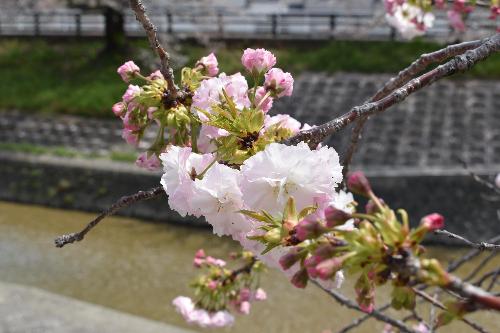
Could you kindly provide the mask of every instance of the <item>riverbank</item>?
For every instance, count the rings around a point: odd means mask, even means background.
[[[126,87],[116,73],[116,68],[125,61],[132,59],[146,69],[156,60],[147,45],[146,41],[130,41],[130,51],[113,53],[103,52],[103,42],[98,40],[45,41],[40,39],[22,40],[14,40],[0,41],[0,71],[2,75],[0,82],[0,109],[16,109],[25,111],[58,114],[68,114],[98,117],[112,117],[109,107],[119,100]],[[439,49],[442,45],[430,42],[418,41],[410,43],[396,42],[372,42],[340,41],[291,43],[280,41],[268,41],[266,42],[234,42],[209,46],[205,47],[187,42],[175,45],[173,59],[177,74],[183,65],[192,65],[196,60],[210,52],[214,51],[219,59],[221,71],[228,73],[243,71],[240,61],[242,50],[248,47],[267,47],[278,56],[278,66],[296,76],[307,71],[333,73],[344,72],[375,73],[395,73],[407,66],[421,54]],[[500,78],[500,57],[492,57],[461,76],[472,78]]]

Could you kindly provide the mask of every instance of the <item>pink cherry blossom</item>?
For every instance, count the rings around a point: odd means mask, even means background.
[[[279,124],[279,128],[284,128],[289,130],[294,134],[298,133],[300,131],[301,127],[301,123],[289,115],[285,114],[279,114],[272,116],[266,115],[264,122],[264,131],[268,128],[274,125]]]
[[[255,293],[255,300],[260,301],[262,301],[267,299],[267,294],[262,288],[258,288]]]
[[[124,102],[128,103],[132,102],[135,98],[136,97],[140,95],[141,91],[140,87],[136,85],[129,85],[125,93],[122,98]]]
[[[164,77],[160,70],[155,70],[157,71],[152,72],[147,78],[151,80],[165,79],[164,78]]]
[[[246,208],[255,211],[264,210],[271,214],[282,213],[285,204],[290,196],[295,198],[297,210],[301,210],[307,206],[313,205],[320,200],[334,197],[336,185],[343,179],[338,155],[333,148],[323,147],[318,150],[311,150],[308,145],[302,142],[295,146],[289,146],[277,143],[273,143],[267,146],[264,151],[259,152],[245,161],[241,168],[241,189]]]
[[[122,132],[122,138],[129,144],[133,146],[137,146],[139,141],[139,138],[138,133],[133,131],[126,128],[124,128]]]
[[[280,97],[287,96],[291,96],[293,91],[293,86],[294,80],[290,73],[285,72],[278,68],[274,68],[265,74],[265,82],[264,84],[266,91],[272,91],[273,96]]]
[[[243,65],[249,72],[261,75],[271,69],[276,63],[276,58],[271,52],[264,49],[255,49],[247,48],[244,52],[242,56],[241,61]]]
[[[230,134],[226,130],[215,127],[210,125],[202,124],[199,135],[197,143],[197,147],[200,152],[205,153],[209,153],[214,152],[217,148],[213,141],[213,140],[224,136],[228,136]]]
[[[115,115],[119,117],[123,116],[124,111],[126,110],[126,106],[125,103],[121,102],[117,102],[119,103],[116,103],[112,106],[112,110]]]
[[[225,311],[209,312],[203,309],[197,308],[191,298],[183,296],[177,296],[172,302],[172,303],[176,309],[183,317],[188,323],[197,325],[204,328],[218,328],[227,326],[231,326],[234,322],[234,318],[229,312]]]
[[[142,152],[138,157],[135,163],[136,163],[137,166],[151,171],[155,171],[159,169],[161,165],[161,163],[155,153],[149,153],[149,157],[147,152]]]
[[[424,12],[420,7],[412,5],[406,2],[401,4],[397,1],[391,5],[391,12],[388,11],[386,15],[386,19],[388,23],[399,31],[403,38],[410,39],[415,38],[413,37],[424,35],[426,30],[431,27],[432,27],[435,19],[434,15],[431,13]]]
[[[240,313],[246,315],[248,315],[250,312],[251,305],[250,302],[246,301],[244,301],[240,304],[239,311]]]
[[[192,205],[192,199],[194,188],[194,177],[202,173],[215,157],[211,154],[201,154],[192,153],[191,147],[184,147],[170,146],[165,153],[160,155],[164,169],[164,174],[162,177],[161,182],[168,196],[169,206],[183,216],[189,214],[200,217],[201,213],[197,207]]]
[[[140,71],[140,68],[132,61],[127,61],[121,66],[117,69],[117,72],[125,82],[129,82],[133,77],[135,73]]]
[[[196,66],[201,66],[205,70],[208,75],[208,76],[213,76],[217,75],[219,71],[217,58],[215,57],[214,53],[210,53],[207,57],[202,57],[196,64]]]
[[[463,32],[466,30],[466,27],[462,17],[462,14],[460,12],[453,10],[448,10],[447,14],[450,24],[456,31]]]
[[[261,110],[265,113],[266,113],[272,108],[273,102],[273,98],[270,96],[266,96],[266,91],[264,87],[258,87],[256,91],[255,98],[255,104],[258,105]]]

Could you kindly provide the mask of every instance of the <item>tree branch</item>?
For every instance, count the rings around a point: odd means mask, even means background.
[[[168,87],[167,88],[170,94],[172,99],[175,99],[177,94],[177,89],[174,82],[174,76],[173,71],[170,65],[170,55],[161,45],[157,35],[157,30],[146,13],[146,9],[141,0],[130,0],[130,8],[134,11],[137,21],[141,23],[146,33],[148,39],[151,46],[156,52],[160,59],[161,66],[160,70],[162,74],[167,82]]]
[[[344,327],[336,333],[346,333],[362,324],[364,322],[368,319],[369,319],[373,316],[370,314],[366,314],[362,317],[360,317],[356,319],[350,324]],[[382,312],[386,311],[387,309],[391,308],[391,304],[389,303],[377,309],[377,311]]]
[[[448,237],[449,238],[458,240],[466,244],[467,246],[475,248],[481,251],[488,250],[499,250],[500,248],[500,244],[493,244],[485,242],[475,243],[469,240],[462,236],[455,234],[443,229],[439,230],[439,229],[434,231],[435,236],[436,235],[443,235]]]
[[[298,133],[294,136],[284,141],[285,144],[294,145],[302,141],[307,142],[311,147],[315,147],[329,136],[341,130],[354,121],[362,117],[371,115],[385,111],[390,107],[405,100],[411,94],[443,78],[472,68],[475,64],[500,51],[500,34],[496,34],[476,49],[470,50],[461,55],[455,57],[451,60],[420,76],[410,81],[402,87],[392,92],[387,96],[377,101],[361,105],[353,108],[345,114],[319,126]]]
[[[311,282],[321,289],[327,293],[340,304],[348,308],[359,311],[365,313],[361,309],[356,303],[352,301],[342,294],[334,290],[327,289],[322,286],[315,280],[311,280]],[[390,317],[385,315],[378,310],[375,310],[368,315],[378,320],[389,324],[400,329],[401,332],[406,333],[415,333],[415,331],[408,327],[401,321]]]
[[[426,54],[422,55],[409,66],[401,71],[395,76],[385,83],[383,87],[378,90],[367,102],[368,103],[380,100],[396,89],[405,84],[416,75],[424,70],[430,65],[435,63],[439,63],[454,56],[462,54],[468,50],[476,48],[485,43],[488,39],[482,39],[458,44],[450,45],[442,49]],[[365,116],[356,121],[356,124],[352,131],[350,144],[344,155],[343,164],[343,171],[344,177],[347,175],[353,156],[356,151],[358,143],[361,138],[364,126],[369,117]]]
[[[482,251],[478,249],[474,249],[467,253],[465,255],[458,259],[452,262],[448,265],[447,271],[451,273],[455,271],[459,268],[466,262],[474,258],[480,254],[482,253]],[[500,241],[500,235],[498,235],[486,241],[489,243],[495,243],[499,241]]]
[[[165,193],[163,187],[159,186],[148,191],[140,191],[132,195],[122,197],[116,202],[104,211],[93,220],[82,230],[80,232],[68,234],[60,236],[55,239],[55,243],[56,247],[61,248],[66,245],[74,242],[83,240],[86,234],[96,226],[106,217],[114,214],[121,209],[129,206],[135,203],[142,201],[151,199]]]

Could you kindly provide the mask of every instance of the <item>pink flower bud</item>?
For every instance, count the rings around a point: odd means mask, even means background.
[[[148,79],[153,80],[164,79],[164,77],[162,73],[160,72],[162,71],[157,70],[155,71],[148,76]]]
[[[261,110],[265,113],[266,113],[271,109],[273,104],[273,100],[271,96],[268,96],[263,100],[266,94],[266,91],[264,87],[258,87],[256,91],[255,100],[255,104],[258,105]]]
[[[129,130],[136,131],[137,131],[141,128],[140,127],[138,123],[138,119],[136,119],[134,112],[130,111],[128,111],[122,119],[124,127],[125,128]]]
[[[215,57],[214,53],[210,53],[207,57],[202,57],[196,64],[196,66],[201,66],[208,76],[213,76],[217,75],[219,71],[217,58]]]
[[[450,10],[448,11],[447,12],[447,16],[450,24],[456,31],[463,32],[467,29],[463,20],[462,13],[459,12],[455,10]]]
[[[203,249],[198,249],[195,254],[195,258],[202,258],[202,259],[206,257],[206,255]]]
[[[365,209],[366,213],[371,214],[373,214],[379,212],[379,208],[378,207],[373,200],[369,200],[365,206]],[[380,198],[379,199],[379,200],[381,204],[385,204],[384,200]]]
[[[221,259],[217,259],[210,256],[209,255],[206,259],[207,264],[214,265],[219,267],[223,267],[227,264],[226,263],[225,261]]]
[[[205,263],[205,259],[196,257],[193,260],[193,266],[197,268],[199,268]]]
[[[433,213],[423,217],[420,223],[423,227],[430,231],[432,231],[443,228],[444,226],[444,217],[441,215],[437,213]]]
[[[239,295],[238,299],[240,302],[249,301],[251,297],[251,290],[248,288],[243,288],[239,291]]]
[[[368,180],[362,172],[358,171],[350,174],[348,178],[347,185],[350,191],[363,196],[369,196],[372,191],[370,184]]]
[[[133,146],[137,146],[139,141],[138,133],[135,132],[126,128],[124,128],[122,132],[122,138],[129,144]]]
[[[112,110],[115,115],[119,117],[123,116],[124,111],[126,110],[126,106],[125,103],[121,102],[117,102],[119,103],[116,103],[112,106]]]
[[[212,280],[208,283],[207,287],[211,290],[213,290],[217,289],[218,286],[218,282],[214,280]]]
[[[304,288],[307,286],[308,278],[307,270],[304,268],[302,268],[294,274],[291,280],[291,282],[295,287],[303,289]]]
[[[344,224],[347,221],[352,218],[351,214],[350,214],[338,209],[333,206],[328,206],[324,211],[326,222],[326,226],[330,228]]]
[[[249,303],[251,302],[245,301],[240,304],[239,311],[241,314],[248,315],[250,312],[251,304]]]
[[[263,301],[267,299],[267,293],[262,288],[258,288],[255,293],[255,300],[259,301]]]
[[[305,219],[301,221],[295,228],[296,232],[296,236],[299,240],[303,241],[307,239],[312,239],[318,237],[327,231],[327,230],[319,221],[315,220],[309,220]]]
[[[127,61],[121,66],[117,69],[117,72],[125,82],[129,82],[134,76],[135,73],[140,71],[140,68],[132,61]]]
[[[141,90],[139,86],[135,85],[129,85],[125,93],[122,97],[123,101],[127,103],[128,103],[132,102],[135,98],[136,97],[140,95]]]
[[[148,152],[142,152],[138,157],[136,161],[136,165],[139,167],[146,169],[150,171],[155,171],[160,168],[161,164],[160,160],[158,158],[155,153],[150,153],[148,156]]]
[[[242,56],[241,61],[244,67],[250,72],[257,75],[261,75],[271,69],[276,63],[276,58],[271,52],[264,49],[255,49],[247,48],[244,52]]]
[[[344,262],[343,258],[338,257],[334,257],[323,261],[319,263],[316,267],[316,271],[319,277],[320,278],[324,280],[331,279],[335,274],[338,271],[342,268],[343,260]]]
[[[300,255],[300,248],[296,247],[292,248],[284,255],[279,259],[279,263],[283,270],[287,270],[300,260],[301,256]]]
[[[265,81],[264,86],[267,91],[271,91],[273,97],[291,96],[293,90],[293,86],[294,80],[290,73],[286,73],[282,70],[278,68],[274,68],[265,74]]]

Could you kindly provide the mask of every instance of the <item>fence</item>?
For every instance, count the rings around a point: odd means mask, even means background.
[[[150,16],[160,32],[170,34],[182,39],[204,36],[214,38],[233,39],[320,39],[343,38],[370,39],[381,40],[394,38],[396,32],[383,22],[383,16],[377,17],[372,13],[301,14],[271,14],[267,15],[235,14],[215,14],[211,15],[177,14],[166,11],[162,13],[156,12]],[[105,19],[102,13],[65,12],[47,13],[40,12],[15,14],[0,10],[0,36],[63,36],[96,37],[103,36],[105,32]],[[429,30],[428,36],[437,38],[450,36],[450,29],[446,17],[438,17],[433,28]],[[132,15],[124,15],[125,31],[128,36],[141,36],[145,33]],[[494,31],[495,27],[493,22],[481,17],[479,12],[472,22],[472,31],[478,32],[483,31]]]

